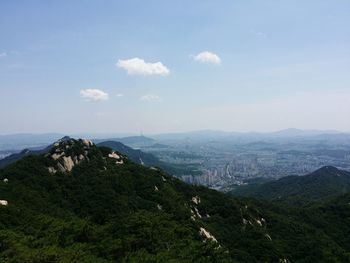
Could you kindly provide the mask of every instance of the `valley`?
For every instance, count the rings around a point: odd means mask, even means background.
[[[216,189],[224,189],[228,186],[234,184],[238,185],[245,184],[248,180],[262,177],[275,179],[290,175],[303,175],[314,171],[326,165],[334,166],[344,170],[350,171],[350,134],[318,134],[310,136],[303,135],[299,136],[290,135],[281,137],[262,135],[251,136],[247,135],[237,136],[212,136],[208,137],[192,136],[185,136],[179,139],[162,139],[157,141],[162,147],[150,145],[146,147],[139,147],[143,151],[151,153],[164,162],[180,165],[196,170],[197,174],[173,174],[188,183],[204,185]]]

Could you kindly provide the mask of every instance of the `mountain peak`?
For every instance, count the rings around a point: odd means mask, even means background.
[[[72,138],[68,136],[65,136],[60,139],[56,141],[58,142],[55,143],[58,143],[71,140]]]
[[[56,173],[57,171],[64,172],[70,172],[74,166],[78,164],[84,160],[89,160],[89,156],[90,148],[94,146],[92,142],[86,139],[78,139],[80,140],[73,139],[67,136],[65,136],[53,144],[53,146],[49,152],[45,156],[51,161],[50,165],[47,169],[52,173]]]
[[[97,147],[91,140],[85,139],[74,139],[66,136],[61,139],[55,143],[51,149],[45,156],[49,162],[48,169],[50,173],[63,172],[69,172],[77,165],[84,161],[90,161],[90,159],[94,157],[97,149]],[[113,151],[109,150],[104,154],[102,154],[102,158],[107,159],[105,158],[115,159],[115,164],[123,164],[126,157],[123,156]]]

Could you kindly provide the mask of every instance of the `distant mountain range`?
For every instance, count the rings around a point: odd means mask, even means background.
[[[273,139],[277,140],[294,139],[311,139],[309,138],[320,139],[316,137],[323,136],[327,137],[338,136],[336,137],[343,136],[350,140],[350,133],[345,133],[333,130],[304,130],[291,128],[273,132],[232,132],[209,130],[205,130],[189,132],[179,133],[169,133],[153,135],[149,136],[158,141],[184,141],[189,140],[194,141],[217,140],[243,140],[247,141],[262,140],[269,140]]]
[[[96,138],[92,140],[97,143],[104,141],[119,141],[129,146],[136,147],[146,147],[159,141],[166,140],[184,140],[188,139],[205,140],[217,139],[240,138],[260,139],[263,138],[283,138],[323,136],[329,137],[333,136],[350,138],[350,133],[346,133],[333,130],[304,130],[291,128],[274,132],[231,132],[211,130],[202,130],[190,132],[178,133],[173,133],[155,134],[147,136],[129,136],[127,137],[123,136],[115,137],[110,134],[89,134],[69,135],[72,137],[81,137]],[[24,134],[20,134],[0,135],[0,149],[5,150],[21,149],[26,148],[41,147],[64,136],[63,134],[57,133],[31,134],[28,133]]]
[[[293,203],[307,203],[321,201],[350,192],[350,172],[340,170],[331,166],[326,166],[310,174],[303,176],[287,176],[275,181],[257,184],[251,184],[234,187],[236,188],[229,193],[239,196],[249,196],[257,198],[261,198],[278,201]]]

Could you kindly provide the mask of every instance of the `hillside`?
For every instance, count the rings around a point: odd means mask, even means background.
[[[126,155],[133,161],[137,163],[146,165],[147,166],[159,166],[160,162],[160,160],[152,154],[143,152],[141,150],[135,149],[132,148],[120,142],[116,141],[104,141],[102,142],[97,144],[97,146],[103,146],[108,147],[114,150],[122,153]]]
[[[103,146],[108,147],[114,150],[122,153],[130,158],[133,162],[147,166],[152,167],[158,167],[162,169],[171,175],[177,176],[178,175],[190,174],[194,175],[202,173],[201,172],[190,167],[183,165],[178,165],[164,162],[158,159],[157,157],[150,153],[146,153],[140,150],[131,148],[132,147],[127,146],[120,142],[114,141],[105,141],[97,144],[99,146]]]
[[[130,147],[137,148],[150,146],[156,142],[154,139],[144,136],[130,136],[128,137],[117,138],[103,139],[94,139],[93,142],[97,144],[106,141],[113,141],[120,142]]]
[[[201,172],[192,168],[192,167],[181,165],[172,164],[160,161],[157,157],[150,153],[146,153],[140,150],[132,148],[120,142],[116,141],[104,141],[102,140],[96,145],[108,147],[125,155],[133,161],[140,164],[151,167],[151,166],[158,167],[164,170],[168,173],[175,176],[182,175],[190,174],[195,175],[202,173]],[[18,153],[13,154],[8,156],[3,159],[0,159],[0,169],[19,160],[27,156],[32,155],[38,155],[46,153],[51,149],[52,145],[51,145],[39,150],[29,149],[25,149]],[[63,141],[71,138],[66,135],[58,141]],[[135,140],[143,140],[139,138]]]
[[[284,177],[278,180],[257,185],[256,184],[239,186],[230,192],[231,194],[239,196],[248,196],[273,200],[286,201],[293,203],[307,203],[321,201],[343,194],[350,192],[350,172],[343,171],[331,166],[326,166],[310,174],[303,176],[290,176]]]
[[[39,150],[27,149],[25,149],[17,153],[12,154],[2,159],[0,159],[0,168],[2,168],[15,162],[27,156],[34,155],[38,155],[43,154],[49,151],[51,147],[51,145],[49,146]]]
[[[169,176],[160,170],[146,167],[136,164],[123,155],[105,147],[99,147],[86,140],[70,140],[56,142],[47,154],[26,157],[0,171],[0,261],[9,262],[250,262],[346,262],[350,261],[348,245],[349,228],[343,225],[348,223],[350,206],[345,202],[336,202],[342,212],[341,216],[328,218],[331,213],[323,209],[295,211],[264,202],[247,199],[237,199],[207,188],[188,185],[175,178]],[[341,238],[330,230],[334,228],[343,229]],[[301,218],[302,211],[307,216]]]

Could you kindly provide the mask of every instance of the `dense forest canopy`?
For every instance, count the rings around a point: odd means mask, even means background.
[[[131,161],[125,156],[106,147],[98,147],[80,140],[72,140],[58,143],[46,154],[26,157],[0,171],[0,199],[8,201],[7,205],[0,205],[0,261],[11,262],[250,262],[349,262],[350,211],[350,195],[345,195],[304,208],[288,205],[281,205],[268,201],[234,197],[204,187],[188,185],[156,168],[145,167]],[[60,172],[58,162],[69,159],[74,160],[70,171]],[[53,174],[49,167],[58,167]],[[79,155],[85,156],[79,162]]]

